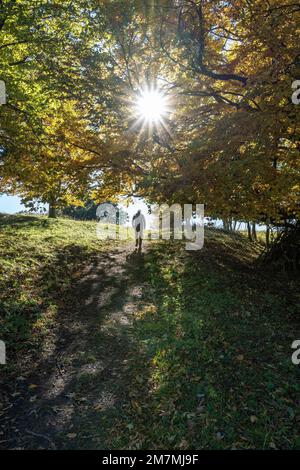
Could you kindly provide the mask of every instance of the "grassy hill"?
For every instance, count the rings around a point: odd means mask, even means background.
[[[21,349],[27,344],[32,344],[39,340],[42,333],[47,331],[55,319],[55,314],[57,310],[57,300],[68,289],[76,272],[86,261],[91,260],[94,254],[103,249],[101,241],[96,238],[96,228],[94,222],[77,222],[67,219],[53,220],[42,217],[15,215],[17,216],[0,215],[0,309],[2,316],[1,326],[2,330],[1,335],[6,340],[13,351]]]
[[[63,219],[51,220],[40,217],[18,216],[0,216],[0,338],[7,342],[8,364],[1,367],[1,386],[4,391],[3,406],[9,413],[2,412],[7,437],[2,447],[49,448],[108,448],[196,449],[205,448],[300,448],[297,427],[299,423],[300,369],[291,362],[291,343],[299,337],[299,284],[265,270],[256,263],[261,246],[248,242],[244,236],[211,229],[206,231],[204,248],[197,252],[186,252],[181,242],[148,242],[143,256],[133,255],[133,242],[102,242],[97,239],[95,223]],[[40,420],[33,419],[32,407]]]

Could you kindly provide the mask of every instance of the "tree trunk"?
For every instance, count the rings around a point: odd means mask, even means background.
[[[257,241],[256,226],[256,225],[254,221],[252,224],[252,236],[253,240]]]
[[[48,217],[51,218],[56,218],[56,210],[55,201],[53,200],[49,202],[49,208]]]
[[[247,224],[248,237],[250,241],[254,241],[252,239],[251,228],[250,224],[248,221]]]
[[[266,247],[269,248],[270,246],[270,228],[267,224],[266,233]]]

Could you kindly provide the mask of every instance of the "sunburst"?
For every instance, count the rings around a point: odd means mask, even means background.
[[[138,120],[143,122],[144,125],[156,127],[163,123],[169,112],[168,101],[167,97],[157,88],[152,87],[150,88],[146,88],[140,91],[136,98],[135,111],[136,116]]]

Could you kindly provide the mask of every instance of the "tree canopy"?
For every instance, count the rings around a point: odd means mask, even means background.
[[[300,219],[299,107],[292,102],[292,84],[299,76],[299,4],[285,0],[262,1],[235,0],[226,2],[213,0],[144,0],[107,1],[2,0],[0,4],[0,79],[5,81],[7,90],[7,105],[0,106],[1,164],[1,191],[20,194],[24,200],[38,200],[49,203],[54,207],[84,203],[91,199],[99,202],[121,194],[139,194],[149,201],[164,202],[204,203],[207,216],[281,224],[290,219]],[[134,115],[134,104],[144,87],[157,87],[169,102],[169,111],[163,123],[151,125],[139,122]]]

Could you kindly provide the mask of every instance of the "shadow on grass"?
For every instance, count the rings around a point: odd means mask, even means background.
[[[295,315],[298,306],[289,302],[289,296],[284,297],[278,289],[279,283],[256,270],[252,264],[245,262],[247,246],[238,236],[231,243],[222,237],[222,243],[218,243],[219,234],[207,240],[206,248],[201,252],[189,254],[179,245],[164,244],[156,246],[146,255],[142,269],[136,267],[136,278],[142,276],[151,287],[146,291],[144,311],[134,325],[135,341],[139,348],[138,354],[131,361],[128,375],[132,397],[123,406],[123,416],[114,427],[114,438],[112,446],[118,448],[177,449],[226,448],[299,448],[300,444],[296,429],[297,411],[299,404],[299,370],[291,362],[291,344],[295,337],[295,328],[300,329]]]
[[[19,447],[28,448],[104,448],[117,407],[126,393],[124,382],[124,369],[128,352],[131,348],[130,313],[123,310],[128,298],[127,294],[131,286],[131,281],[126,269],[126,255],[114,249],[92,255],[81,247],[71,245],[54,251],[51,261],[41,267],[36,283],[44,293],[45,301],[51,299],[57,306],[56,312],[49,325],[45,325],[45,309],[41,309],[40,317],[33,316],[27,319],[32,340],[37,335],[37,340],[32,342],[31,353],[28,348],[23,350],[24,360],[20,360],[20,354],[15,357],[20,361],[18,369],[12,374],[8,373],[1,386],[4,393],[3,403],[7,405],[9,410],[3,423],[6,438],[1,445],[5,448]]]
[[[116,249],[90,257],[84,250],[71,246],[56,250],[51,262],[40,271],[40,284],[49,282],[50,272],[56,278],[51,289],[60,300],[52,334],[43,344],[43,350],[33,363],[27,364],[28,370],[24,381],[13,380],[7,394],[21,393],[14,398],[14,406],[9,412],[8,442],[3,447],[88,449],[127,449],[276,448],[295,448],[299,445],[296,428],[299,405],[299,371],[290,362],[290,345],[295,336],[294,305],[290,305],[276,284],[254,268],[252,250],[241,237],[232,238],[212,233],[202,251],[187,254],[180,243],[156,243],[142,256]],[[59,282],[65,279],[73,279],[72,283]]]

